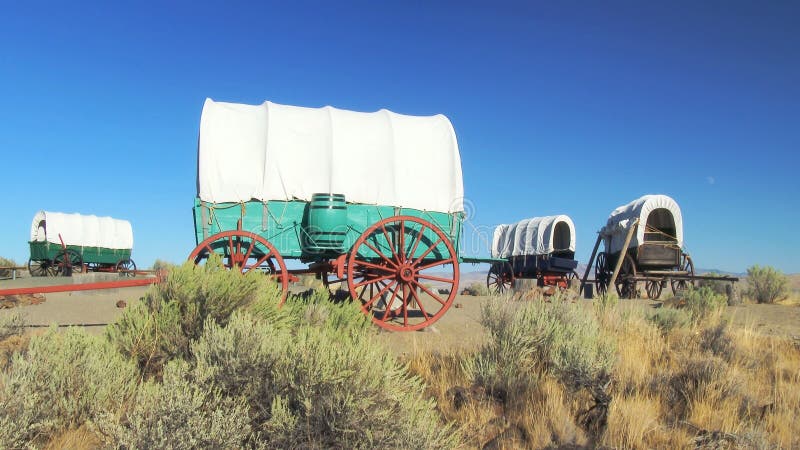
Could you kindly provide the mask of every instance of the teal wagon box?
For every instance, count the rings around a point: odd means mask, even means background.
[[[192,206],[197,246],[188,258],[201,265],[213,254],[220,256],[227,267],[243,271],[257,270],[271,276],[282,286],[284,301],[290,280],[301,274],[315,274],[334,291],[347,292],[378,325],[393,330],[415,330],[431,325],[449,308],[459,287],[458,249],[464,215],[461,164],[455,133],[449,120],[442,115],[424,117],[401,115],[386,110],[364,113],[331,108],[306,108],[266,102],[260,105],[244,105],[207,100],[201,118],[198,151],[198,194]],[[302,269],[287,269],[286,260],[296,260],[308,266]]]

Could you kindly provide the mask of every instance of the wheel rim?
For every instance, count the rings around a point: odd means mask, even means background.
[[[511,267],[509,263],[495,263],[490,267],[490,271],[487,275],[487,287],[490,293],[497,295],[507,292],[511,288],[513,281],[513,275]]]
[[[676,280],[672,279],[670,285],[671,283],[672,293],[676,295],[680,292],[684,291],[690,287],[690,286],[694,287],[694,282],[685,280]],[[686,272],[689,276],[694,276],[694,267],[692,259],[689,255],[683,254],[681,260],[681,264],[679,270]]]
[[[83,273],[83,261],[81,255],[76,251],[72,249],[66,249],[57,254],[53,261],[53,266],[56,274],[67,275],[68,271],[72,273]]]
[[[450,240],[438,227],[420,218],[407,216],[397,216],[379,221],[364,232],[352,247],[347,263],[347,281],[351,297],[359,301],[362,309],[376,324],[386,329],[400,331],[417,330],[431,325],[443,315],[455,299],[459,280],[459,272],[457,256]],[[434,283],[449,288],[449,295],[440,294],[430,283]]]
[[[274,246],[261,236],[245,231],[233,230],[219,233],[211,236],[199,244],[189,256],[188,260],[193,262],[197,265],[205,264],[211,253],[216,253],[221,256],[223,265],[230,270],[237,270],[242,273],[246,273],[252,270],[262,272],[271,277],[279,284],[282,293],[279,302],[279,306],[284,303],[288,295],[288,283],[289,279],[284,260]]]
[[[653,300],[657,300],[660,296],[662,291],[662,286],[661,281],[649,280],[646,283],[646,290],[649,298]]]
[[[125,259],[118,262],[115,269],[120,275],[128,277],[135,277],[136,265],[132,259]]]
[[[597,259],[595,265],[595,280],[597,287],[597,291],[602,295],[607,293],[610,279],[610,275],[607,268],[607,260],[605,252],[601,252],[597,255]]]
[[[615,283],[616,290],[620,298],[634,299],[636,295],[636,280],[635,282],[636,272],[635,264],[631,255],[625,255],[622,266],[618,275],[618,279]]]

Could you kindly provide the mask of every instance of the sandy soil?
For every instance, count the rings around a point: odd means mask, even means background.
[[[45,294],[45,301],[38,304],[20,305],[13,308],[0,309],[0,315],[18,311],[23,313],[29,326],[33,329],[45,327],[55,324],[61,326],[77,325],[86,327],[89,332],[100,333],[105,325],[114,321],[124,309],[136,303],[148,287],[136,287],[111,290]],[[457,296],[453,305],[437,323],[423,331],[405,333],[389,332],[380,332],[376,338],[382,341],[394,352],[399,355],[425,350],[444,352],[473,349],[485,339],[485,333],[480,324],[481,305],[487,301],[489,297]],[[759,333],[786,336],[800,339],[800,306],[746,304],[727,308],[725,314],[735,326],[749,327]],[[0,281],[0,289],[23,286],[64,283],[65,279],[39,279],[23,278],[13,281]],[[647,300],[624,300],[619,303],[624,307],[647,309],[657,307],[660,303]],[[72,282],[98,281],[88,274],[75,278]],[[588,307],[592,302],[585,300],[577,300]]]

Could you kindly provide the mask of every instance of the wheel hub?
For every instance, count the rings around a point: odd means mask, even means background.
[[[414,281],[415,276],[416,272],[414,268],[411,264],[407,263],[403,263],[398,269],[398,280],[404,282],[408,283]]]

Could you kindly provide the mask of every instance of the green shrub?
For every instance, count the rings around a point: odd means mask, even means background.
[[[217,390],[198,385],[192,378],[189,364],[179,359],[168,363],[164,370],[163,382],[145,382],[140,386],[132,405],[122,414],[109,411],[99,417],[94,427],[109,447],[121,449],[140,449],[155,448],[162,449],[241,448],[251,434],[247,408],[243,400],[224,396]]]
[[[602,294],[595,299],[594,302],[595,307],[599,314],[603,314],[617,307],[619,300],[617,293],[607,292],[608,293]]]
[[[112,346],[103,340],[76,329],[69,329],[62,333],[52,329],[43,335],[32,338],[27,352],[15,354],[7,371],[0,378],[0,441],[12,448],[34,446],[53,434],[68,428],[75,428],[95,418],[104,410],[118,409],[131,396],[136,385],[136,368],[133,364],[123,359]]]
[[[157,272],[160,271],[168,271],[176,267],[176,265],[172,263],[160,259],[156,259],[153,264],[151,269]]]
[[[177,357],[186,358],[189,354],[189,343],[200,336],[206,319],[210,318],[215,322],[224,325],[235,310],[261,302],[277,303],[279,289],[273,280],[255,271],[244,274],[226,269],[218,257],[212,257],[205,266],[196,266],[189,262],[170,271],[164,282],[156,285],[149,290],[138,307],[128,309],[117,322],[108,327],[106,331],[107,336],[123,354],[136,360],[144,374],[157,375],[166,362]]]
[[[719,280],[709,279],[706,279],[697,281],[697,288],[706,287],[711,289],[715,293],[721,295],[727,295],[727,290],[731,283],[732,282]],[[704,276],[717,277],[722,277],[722,274],[713,273],[709,273]]]
[[[391,353],[375,342],[373,329],[368,326],[368,319],[353,304],[337,305],[315,301],[291,305],[291,300],[286,306],[299,313],[296,326],[288,327],[246,314],[234,314],[227,326],[223,327],[209,321],[202,336],[191,348],[196,360],[195,378],[200,385],[218,389],[228,397],[243,397],[250,407],[255,445],[266,448],[450,448],[457,442],[457,435],[439,420],[434,402],[426,397],[424,383],[410,375]]]
[[[755,265],[747,269],[748,279],[747,277],[748,285],[747,295],[759,303],[774,303],[787,297],[789,293],[787,277],[781,272],[770,266],[762,266]]]
[[[489,294],[488,288],[485,283],[479,282],[474,282],[470,284],[470,285],[463,289],[466,295],[481,296],[488,296]]]
[[[12,336],[23,334],[25,324],[24,317],[19,313],[11,313],[9,314],[4,314],[0,315],[0,342]]]
[[[663,334],[669,334],[673,329],[685,327],[689,325],[691,321],[691,317],[687,313],[682,310],[671,308],[661,308],[654,313],[653,315],[648,317],[648,320],[658,327]]]
[[[693,322],[698,322],[705,319],[722,310],[727,304],[727,296],[717,294],[709,287],[702,287],[698,289],[694,288],[690,288],[685,295],[686,308]]]
[[[2,257],[0,257],[0,267],[16,267],[17,265],[15,261],[13,260]],[[7,277],[11,277],[12,274],[10,269],[0,269],[0,277],[4,278]]]
[[[603,334],[596,317],[578,305],[561,302],[533,302],[524,304],[515,309],[496,300],[487,303],[483,308],[482,323],[488,330],[490,338],[473,363],[471,369],[476,382],[494,391],[516,391],[521,388],[532,387],[538,374],[550,373],[567,385],[576,388],[592,386],[606,378],[610,371],[615,357],[614,342]]]

